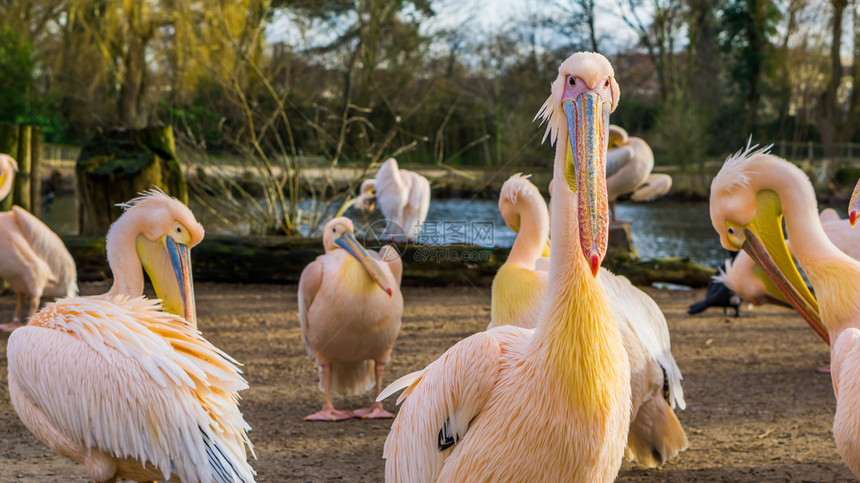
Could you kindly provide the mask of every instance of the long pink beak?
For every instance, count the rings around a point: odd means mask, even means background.
[[[566,177],[571,190],[576,193],[578,198],[580,246],[593,275],[596,276],[607,251],[609,220],[605,165],[608,142],[607,132],[611,103],[604,100],[594,92],[584,92],[572,100],[564,100],[563,105],[568,123],[568,132],[571,149],[566,164]]]

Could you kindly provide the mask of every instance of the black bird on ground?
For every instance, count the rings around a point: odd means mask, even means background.
[[[723,283],[712,278],[707,288],[704,299],[689,306],[687,313],[691,315],[700,313],[711,307],[722,307],[725,316],[727,312],[727,308],[734,308],[735,313],[735,317],[739,317],[739,308],[742,302],[741,298],[727,287]],[[725,265],[721,268],[725,271]]]

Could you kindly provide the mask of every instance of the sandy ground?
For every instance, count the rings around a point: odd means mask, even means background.
[[[691,448],[660,470],[643,470],[625,462],[618,481],[840,481],[853,479],[836,452],[831,430],[835,403],[829,376],[813,373],[813,369],[827,363],[828,349],[794,312],[775,307],[742,312],[742,318],[724,317],[721,310],[690,317],[685,314],[686,306],[700,297],[703,291],[689,293],[648,290],[666,313],[672,332],[673,352],[685,376],[684,387],[688,408],[678,415],[689,436]],[[297,320],[296,286],[205,284],[196,286],[200,326],[207,338],[243,363],[251,388],[243,394],[242,410],[253,429],[251,436],[259,459],[252,463],[258,472],[258,481],[382,481],[384,463],[380,453],[391,422],[354,420],[338,423],[305,423],[301,418],[319,409],[323,398],[318,391],[314,363],[305,353]],[[489,311],[489,288],[406,288],[403,327],[384,381],[425,366],[458,340],[486,327]],[[0,338],[0,481],[85,481],[83,467],[56,455],[28,432],[16,415],[9,401],[6,377],[5,335]],[[335,400],[336,408],[351,409],[369,405],[371,396]],[[14,304],[14,296],[0,296],[0,320],[9,320]],[[83,293],[102,293],[107,287],[86,284]],[[386,407],[394,412],[393,401]]]

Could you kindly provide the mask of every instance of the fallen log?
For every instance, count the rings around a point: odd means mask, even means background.
[[[322,253],[322,242],[318,239],[275,237],[258,237],[222,235],[207,235],[203,242],[192,250],[193,279],[200,281],[239,283],[263,283],[296,284],[304,267]],[[463,245],[437,246],[394,244],[403,261],[403,286],[436,286],[459,285],[489,286],[498,268],[507,258],[510,249],[480,247]],[[710,279],[713,270],[682,259],[652,260],[622,259],[608,259],[604,265],[627,277],[634,283],[642,285],[658,281],[705,287]],[[100,281],[111,278],[106,259],[103,237],[64,236],[63,240],[76,262],[80,281]]]

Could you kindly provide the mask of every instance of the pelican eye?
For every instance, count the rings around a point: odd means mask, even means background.
[[[568,83],[571,87],[575,86],[575,80],[573,76],[570,76],[568,79]]]
[[[176,230],[177,233],[181,233],[182,231],[181,227],[177,227]]]
[[[730,227],[729,227],[727,231],[728,231],[728,234],[733,235],[734,233],[734,228]]]
[[[604,87],[609,87],[610,85],[610,80],[608,77],[605,82]]]

